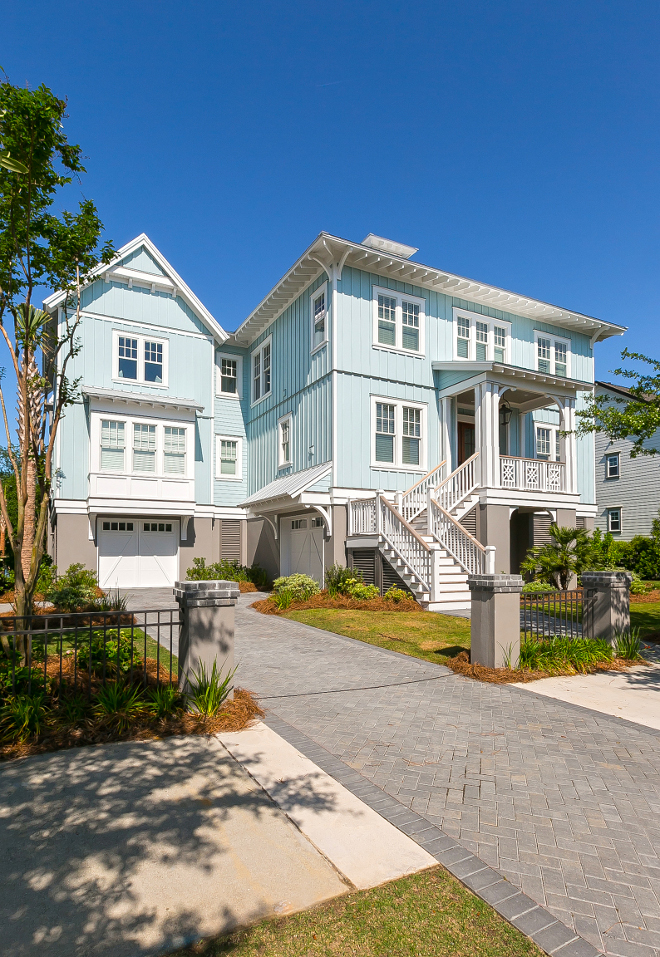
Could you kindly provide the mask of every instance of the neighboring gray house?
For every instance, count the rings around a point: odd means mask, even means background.
[[[637,535],[648,535],[660,508],[660,430],[644,445],[648,448],[658,448],[657,456],[638,455],[635,459],[629,456],[634,442],[627,440],[613,442],[603,433],[595,433],[595,463],[597,512],[594,526],[605,532],[609,531],[617,538],[628,541]],[[601,381],[596,381],[596,395],[609,395],[614,402],[617,398],[630,398],[630,391],[624,387]]]

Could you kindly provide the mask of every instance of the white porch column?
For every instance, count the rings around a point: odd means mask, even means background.
[[[480,457],[480,464],[481,484],[485,487],[492,487],[500,484],[495,477],[496,463],[499,475],[499,435],[498,426],[499,404],[499,389],[494,383],[484,382],[475,388],[475,419],[476,435]]]
[[[451,442],[452,429],[451,412],[451,405],[452,401],[450,397],[443,397],[441,401],[442,410],[441,435],[441,452],[440,459],[446,461],[445,475],[449,475],[453,470]]]
[[[565,437],[566,471],[567,491],[573,493],[577,493],[577,447],[575,431],[575,398],[566,398],[561,418],[563,430],[571,433]]]

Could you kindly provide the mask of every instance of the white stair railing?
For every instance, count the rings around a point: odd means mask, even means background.
[[[451,512],[479,486],[477,460],[480,452],[476,452],[450,474],[435,490],[434,497],[436,501],[445,511]]]
[[[377,499],[376,497],[369,499],[349,500],[349,535],[371,534],[375,534],[377,530]]]
[[[409,524],[403,520],[399,514],[382,494],[377,500],[377,532],[415,574],[427,591],[431,591],[432,571],[432,550],[429,546]]]
[[[429,496],[429,529],[434,538],[449,552],[467,574],[494,574],[495,546],[484,546],[479,542],[447,511]]]
[[[441,479],[447,461],[443,461],[421,479],[401,496],[398,503],[401,514],[406,521],[410,522],[427,507],[427,489],[436,488]]]

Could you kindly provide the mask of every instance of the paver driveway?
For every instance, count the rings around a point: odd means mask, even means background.
[[[660,957],[660,739],[656,732],[517,688],[483,684],[456,676],[444,668],[272,616],[262,616],[247,607],[255,596],[242,596],[237,613],[236,657],[240,684],[257,692],[269,713],[284,720],[398,800],[451,835],[600,950],[623,957]]]

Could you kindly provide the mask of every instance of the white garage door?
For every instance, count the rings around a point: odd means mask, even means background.
[[[324,531],[321,519],[311,517],[300,519],[285,518],[281,520],[281,574],[286,576],[295,573],[301,573],[309,576],[322,584],[324,563],[323,559],[324,539]]]
[[[178,555],[179,521],[157,521],[141,519],[126,520],[115,518],[99,520],[98,543],[99,583],[102,588],[159,587],[172,586],[178,577]]]

